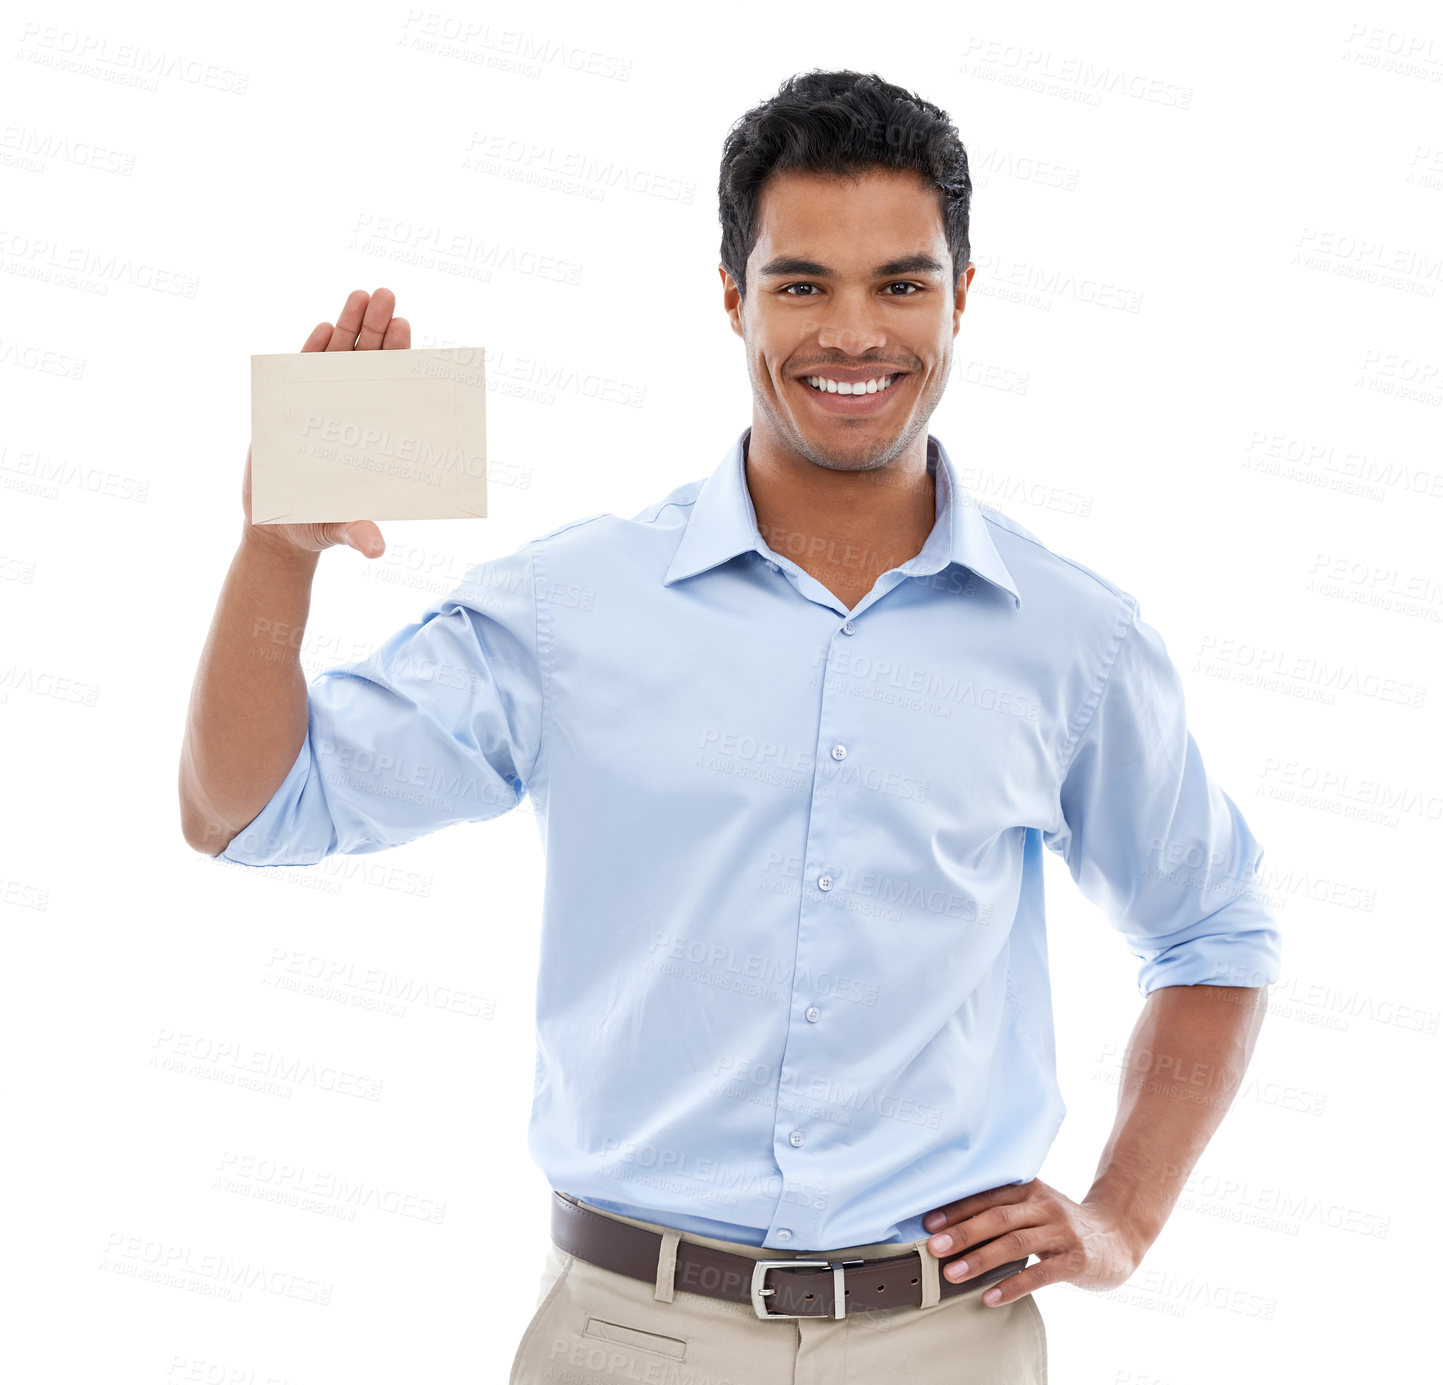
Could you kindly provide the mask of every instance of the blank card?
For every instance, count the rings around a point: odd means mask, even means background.
[[[356,520],[486,518],[485,383],[483,348],[347,350],[251,355],[252,444],[252,522],[258,524]]]

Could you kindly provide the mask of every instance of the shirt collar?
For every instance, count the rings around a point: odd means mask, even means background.
[[[771,553],[760,534],[752,501],[745,480],[745,447],[752,430],[748,426],[733,444],[722,462],[704,482],[693,503],[684,533],[664,578],[664,586],[715,566],[749,550],[769,557]],[[954,562],[1009,593],[1018,607],[1022,602],[1013,579],[996,548],[980,508],[961,485],[945,447],[929,433],[927,443],[927,467],[935,476],[936,521],[921,551],[898,570],[916,576],[936,574]]]

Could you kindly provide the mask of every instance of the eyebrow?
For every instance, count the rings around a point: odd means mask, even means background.
[[[823,264],[800,257],[783,255],[773,259],[760,269],[761,277],[778,277],[798,274],[818,278],[834,278],[834,271]],[[917,253],[887,262],[876,267],[871,276],[879,278],[907,274],[944,272],[944,266],[929,254]]]

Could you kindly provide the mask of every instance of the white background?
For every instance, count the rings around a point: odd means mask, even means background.
[[[1184,675],[1192,727],[1210,767],[1265,844],[1264,874],[1284,928],[1284,967],[1247,1081],[1166,1229],[1123,1290],[1042,1289],[1055,1385],[1404,1378],[1431,1328],[1438,1025],[1435,860],[1443,789],[1438,730],[1443,571],[1431,541],[1443,517],[1439,224],[1443,205],[1443,24],[1435,8],[1349,5],[931,7],[724,5],[699,13],[564,5],[431,9],[372,3],[181,8],[19,5],[5,19],[0,115],[0,584],[7,821],[0,894],[7,953],[7,1109],[4,1375],[38,1383],[502,1381],[534,1302],[546,1238],[547,1185],[526,1154],[541,853],[530,806],[372,857],[335,857],[310,870],[247,871],[198,856],[180,837],[175,778],[190,681],[239,532],[251,353],[292,351],[357,288],[392,287],[416,345],[487,348],[490,519],[466,523],[388,522],[382,561],[343,548],[322,559],[302,658],[308,674],[366,653],[478,562],[575,517],[635,511],[715,466],[751,416],[742,348],[721,312],[715,186],[727,126],[793,71],[872,69],[949,110],[973,160],[973,282],[948,392],[932,421],[974,493],[1139,597]],[[1112,1124],[1116,1068],[1140,1004],[1126,947],[1048,855],[1060,1076],[1070,1113],[1041,1177],[1080,1198]],[[254,1063],[302,1069],[277,1095],[237,1085]],[[382,1084],[374,1102],[327,1089],[330,1069]],[[213,1292],[229,1274],[263,1271],[233,1302]],[[376,1007],[377,982],[412,997]]]

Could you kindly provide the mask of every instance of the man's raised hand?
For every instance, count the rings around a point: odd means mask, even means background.
[[[245,542],[287,556],[317,553],[331,546],[347,544],[371,559],[383,554],[386,544],[376,523],[370,520],[255,525],[252,521],[251,498],[251,450],[248,446],[242,485]],[[394,316],[395,294],[383,286],[370,295],[359,289],[349,295],[335,324],[320,322],[300,349],[304,351],[410,349],[410,325],[406,319]]]

